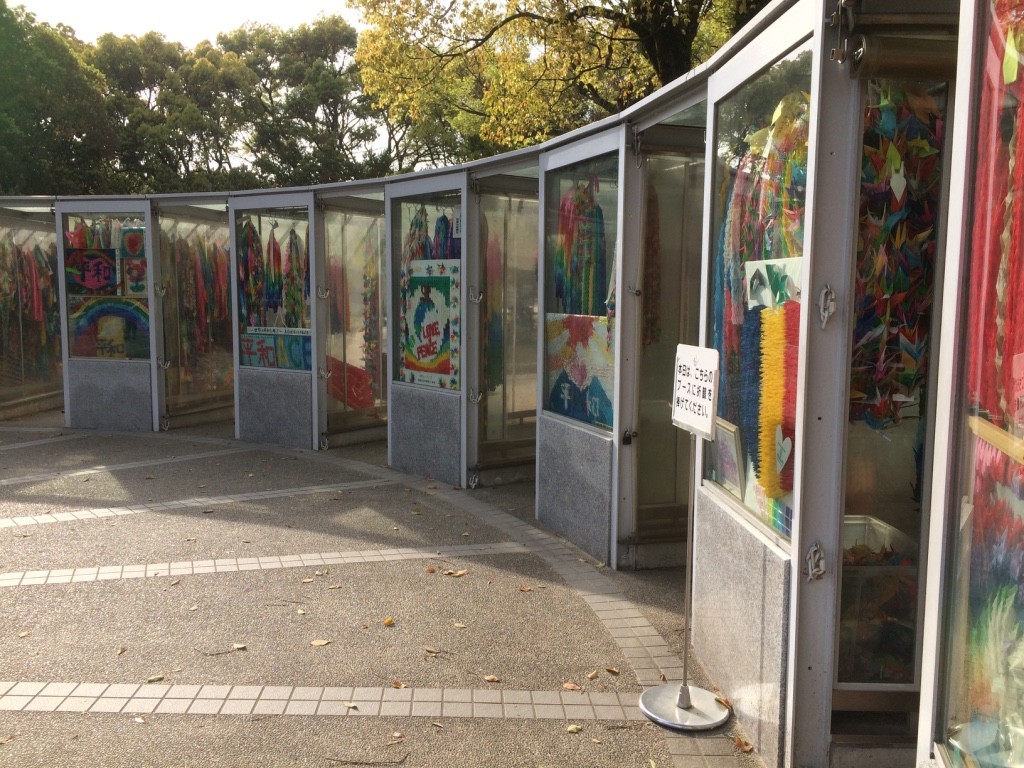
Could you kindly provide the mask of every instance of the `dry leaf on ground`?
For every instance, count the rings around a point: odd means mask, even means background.
[[[146,683],[155,683],[164,680],[164,675],[160,674],[156,675],[147,678]]]
[[[242,651],[247,650],[247,645],[242,643],[234,643],[233,645],[233,649],[237,651]]]
[[[572,733],[578,733],[582,732],[583,728],[580,724],[571,724],[567,726],[567,732]]]
[[[305,578],[303,579],[302,580],[303,585],[304,584],[313,582],[313,578]]]
[[[488,675],[484,677],[485,682],[494,683],[500,682],[500,678],[494,675]]]
[[[563,689],[571,691],[579,691],[583,689],[578,685],[572,682],[567,682],[562,685]]]
[[[533,588],[529,586],[523,585],[519,587],[519,591],[525,593],[532,592]]]
[[[312,641],[311,640],[310,645],[316,647],[322,647],[328,645],[333,641],[325,639],[316,639]]]
[[[749,753],[753,751],[753,745],[749,742],[745,740],[738,736],[733,738],[735,746],[745,753]]]
[[[433,566],[429,566],[425,569],[427,573],[435,573],[437,570],[437,568]]]
[[[391,682],[392,688],[399,689],[403,689],[408,687],[403,681],[396,679]]]
[[[599,675],[598,671],[594,670],[587,674],[586,677],[590,680],[596,680]]]
[[[351,701],[346,701],[348,702],[343,702],[344,706],[348,708],[349,709],[354,709],[352,710],[358,709],[358,708],[357,704]]]
[[[606,667],[604,670],[613,675],[617,675],[620,673],[619,672],[618,668],[614,667]]]
[[[384,626],[391,626],[395,624],[395,618],[392,616],[387,616],[382,622]]]

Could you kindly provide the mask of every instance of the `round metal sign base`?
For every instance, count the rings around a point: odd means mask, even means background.
[[[687,686],[691,704],[690,708],[679,708],[677,704],[681,688],[679,684],[666,684],[645,690],[639,698],[639,708],[648,718],[665,727],[680,730],[705,730],[715,728],[725,723],[731,711],[718,701],[712,692],[693,686]]]

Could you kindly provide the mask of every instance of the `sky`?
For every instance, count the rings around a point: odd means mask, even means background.
[[[358,16],[347,8],[343,0],[247,0],[241,3],[230,0],[69,0],[7,0],[8,7],[23,6],[40,21],[55,25],[62,22],[74,29],[78,38],[86,42],[94,42],[100,35],[109,32],[119,35],[141,35],[151,31],[161,32],[167,40],[181,43],[188,49],[205,39],[215,41],[217,33],[234,30],[249,22],[271,24],[285,29],[312,22],[320,15],[339,14],[358,29]]]

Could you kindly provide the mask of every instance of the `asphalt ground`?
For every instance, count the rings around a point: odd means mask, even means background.
[[[742,751],[746,738],[732,718],[719,729],[678,733],[649,722],[635,706],[645,686],[677,683],[684,642],[681,568],[629,573],[612,571],[539,526],[533,519],[533,486],[525,483],[461,491],[387,469],[383,442],[314,452],[239,443],[224,424],[158,434],[128,435],[63,429],[59,413],[0,422],[0,766],[370,766],[704,768],[761,767],[757,754]],[[690,681],[716,690],[691,655]]]

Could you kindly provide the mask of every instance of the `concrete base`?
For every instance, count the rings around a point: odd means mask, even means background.
[[[312,390],[313,378],[311,372],[295,372],[242,367],[238,372],[238,421],[236,428],[239,439],[251,442],[268,443],[303,449],[312,449],[315,444],[312,414]]]
[[[538,423],[537,502],[537,516],[540,521],[600,561],[608,563],[610,559],[613,436],[584,428],[566,420],[543,415]]]
[[[389,444],[389,461],[392,467],[400,471],[433,478],[453,486],[462,486],[463,457],[461,448],[463,428],[461,398],[458,392],[430,389],[413,385],[393,384],[389,394],[388,436]]]
[[[149,361],[81,359],[74,358],[68,361],[67,370],[68,389],[65,408],[67,426],[74,428],[134,432],[154,431],[152,384],[152,369]]]
[[[874,768],[916,768],[916,748],[911,744],[890,745],[847,744],[839,742],[833,742],[830,747],[830,768],[863,768],[867,766]]]
[[[694,538],[693,625],[692,646],[710,676],[733,703],[736,716],[768,768],[784,765],[785,714],[789,620],[790,558],[743,518],[744,513],[705,486],[697,492]]]

